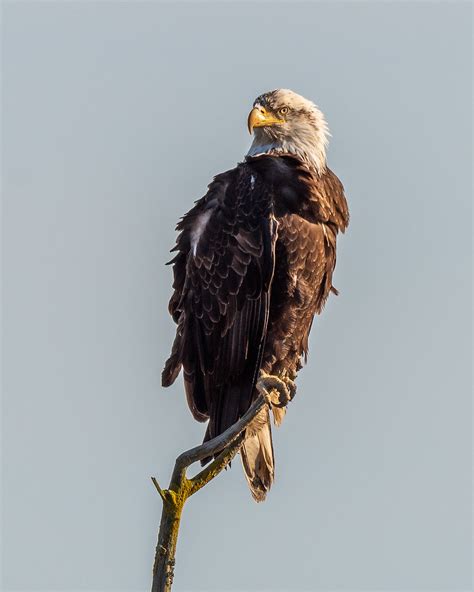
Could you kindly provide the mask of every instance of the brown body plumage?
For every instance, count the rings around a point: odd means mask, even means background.
[[[336,261],[336,235],[348,225],[348,210],[341,183],[329,169],[319,171],[296,155],[271,151],[249,157],[235,168],[216,177],[205,196],[183,218],[176,228],[180,231],[175,249],[177,253],[173,260],[174,281],[169,310],[178,326],[172,352],[163,372],[163,386],[172,385],[182,367],[188,404],[197,421],[209,420],[205,439],[215,437],[229,427],[247,410],[256,394],[256,383],[260,370],[293,381],[308,350],[308,338],[314,315],[321,311],[332,288],[332,276]],[[273,481],[273,452],[268,411],[263,411],[258,429],[247,437],[242,453],[243,464],[253,496],[259,501],[264,498]],[[274,410],[276,424],[281,422],[285,410]]]

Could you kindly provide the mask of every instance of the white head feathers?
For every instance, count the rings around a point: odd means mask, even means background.
[[[254,138],[247,155],[252,156],[283,153],[295,155],[321,174],[326,169],[326,147],[328,142],[329,130],[323,114],[315,104],[294,92],[288,89],[278,89],[259,96],[254,103],[254,109],[258,109],[260,120],[254,130]],[[269,124],[267,126],[264,117],[268,117]]]

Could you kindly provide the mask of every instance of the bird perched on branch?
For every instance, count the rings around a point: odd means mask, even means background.
[[[248,130],[255,136],[244,161],[234,168],[215,177],[206,193],[177,225],[178,234],[173,261],[174,283],[169,310],[177,325],[176,338],[162,374],[163,387],[172,385],[182,368],[188,404],[195,419],[208,422],[205,441],[222,433],[245,413],[258,393],[261,378],[269,375],[284,383],[291,399],[295,392],[294,380],[308,353],[308,339],[314,315],[320,313],[331,291],[337,293],[331,282],[336,260],[336,236],[348,226],[349,214],[342,184],[326,163],[328,128],[323,115],[314,103],[290,90],[279,89],[258,96],[248,117]],[[269,410],[264,408],[254,430],[248,430],[241,452],[244,471],[253,497],[258,501],[264,500],[274,478],[274,458]],[[285,407],[273,407],[274,422],[279,425],[285,413]]]

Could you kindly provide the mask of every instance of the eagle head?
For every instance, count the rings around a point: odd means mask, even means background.
[[[256,98],[248,117],[248,126],[249,132],[254,134],[253,142],[248,152],[248,156],[255,156],[263,154],[290,154],[299,158],[320,174],[324,171],[326,164],[326,149],[329,133],[324,116],[317,106],[311,101],[288,89],[278,89],[263,94]]]

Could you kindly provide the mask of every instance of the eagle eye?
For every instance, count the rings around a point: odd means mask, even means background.
[[[285,106],[280,109],[279,108],[279,113],[282,115],[284,115],[288,113],[289,109],[287,106]]]

